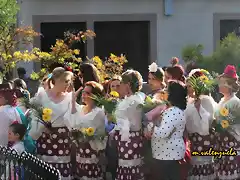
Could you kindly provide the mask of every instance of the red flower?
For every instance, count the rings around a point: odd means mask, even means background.
[[[18,124],[20,123],[16,120],[17,121],[12,122],[12,124]]]
[[[71,67],[70,66],[66,66],[65,69],[67,71],[73,72],[71,71],[73,71]]]
[[[224,73],[224,74],[232,78],[237,79],[237,75],[235,66],[231,65],[229,65],[225,68]]]

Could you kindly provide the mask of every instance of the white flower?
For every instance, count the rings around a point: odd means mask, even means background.
[[[158,67],[158,66],[154,61],[150,66],[149,64],[148,70],[149,68],[149,72],[155,73],[157,71]]]

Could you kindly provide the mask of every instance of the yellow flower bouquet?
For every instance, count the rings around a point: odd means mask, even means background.
[[[217,122],[216,129],[214,129],[218,132],[220,132],[224,130],[231,130],[231,125],[238,124],[240,123],[240,116],[239,107],[235,106],[232,106],[228,107],[226,106],[222,108],[216,113],[217,120],[218,124]]]
[[[72,130],[71,135],[71,136],[75,142],[79,144],[79,142],[83,142],[84,143],[88,142],[92,140],[103,140],[106,136],[106,134],[98,134],[96,130],[92,127],[87,127],[89,128],[84,128],[76,129]]]
[[[203,69],[201,71],[200,69],[201,76],[197,77],[193,75],[190,77],[188,81],[192,87],[195,93],[195,98],[198,99],[199,99],[200,95],[201,95],[207,92],[210,93],[214,90],[216,83],[216,82],[212,76],[209,72]]]
[[[36,117],[37,121],[41,123],[47,128],[50,130],[51,130],[52,126],[53,121],[52,123],[51,119],[52,121],[52,113],[53,113],[52,109],[43,107],[43,106],[33,101],[31,103],[30,100],[24,98],[22,101],[26,108],[30,110],[31,114],[35,117]]]
[[[108,120],[114,123],[116,123],[116,119],[114,114],[115,112],[118,101],[119,96],[118,92],[114,91],[111,91],[109,95],[111,96],[107,97],[102,97],[93,95],[92,98],[93,100],[97,102],[97,106],[103,106],[105,110],[105,111],[109,117],[112,117]]]

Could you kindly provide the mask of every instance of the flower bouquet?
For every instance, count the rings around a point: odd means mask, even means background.
[[[193,75],[190,77],[188,82],[189,82],[193,89],[195,93],[195,99],[198,100],[200,96],[201,95],[207,92],[209,92],[209,93],[213,91],[215,87],[216,83],[216,82],[213,78],[209,72],[203,69],[201,69],[199,73],[201,73],[201,76],[197,77]]]
[[[105,134],[101,134],[101,135],[96,133],[96,131],[93,127],[90,127],[86,128],[76,129],[72,130],[71,135],[74,141],[79,144],[79,142],[85,143],[90,141],[93,140],[103,140],[106,136]]]
[[[215,129],[216,132],[221,132],[226,130],[230,130],[231,132],[231,125],[238,124],[240,123],[240,117],[239,106],[235,105],[231,106],[233,107],[224,107],[219,110],[216,114],[217,118],[217,123]]]
[[[32,112],[29,114],[32,114],[35,118],[36,116],[37,121],[43,124],[47,129],[51,130],[52,126],[53,121],[52,123],[51,121],[52,115],[52,109],[46,108],[40,105],[40,104],[33,101],[34,102],[30,102],[30,100],[25,98],[23,99],[23,103],[27,109],[28,109]]]
[[[142,109],[143,113],[147,113],[152,110],[158,106],[167,104],[167,99],[168,95],[167,92],[161,91],[163,92],[160,92],[157,96],[159,100],[157,100],[154,98],[152,98],[149,96],[146,97],[144,103],[139,105],[140,108]]]
[[[114,114],[114,112],[115,112],[118,101],[119,96],[118,92],[114,91],[111,91],[110,93],[110,97],[102,97],[94,95],[92,97],[93,100],[97,102],[97,106],[103,106],[107,115],[108,115],[108,120],[114,123],[116,123],[116,118]]]
[[[149,124],[149,119],[146,114],[152,111],[159,106],[163,105],[167,105],[168,104],[167,99],[167,97],[166,92],[161,92],[163,93],[162,95],[162,99],[159,101],[156,100],[151,98],[148,95],[145,99],[144,103],[139,105],[139,108],[143,109],[142,110],[143,115],[143,119],[142,122],[143,126],[147,126],[148,122]]]

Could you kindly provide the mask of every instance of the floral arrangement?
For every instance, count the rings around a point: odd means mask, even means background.
[[[79,143],[80,142],[84,142],[82,143],[88,142],[92,140],[102,140],[107,136],[104,134],[100,135],[96,133],[96,130],[92,127],[87,127],[89,128],[74,129],[71,133],[71,135],[75,142]]]
[[[16,50],[21,43],[23,49],[24,48],[29,48],[29,46],[33,41],[34,37],[40,36],[40,33],[35,32],[30,26],[25,27],[15,28],[4,29],[4,32],[0,32],[6,34],[1,34],[0,41],[0,58],[2,62],[2,66],[3,70],[1,73],[2,77],[3,76],[12,69],[16,67],[16,63],[20,61],[29,61],[33,59],[37,59],[38,58],[34,55],[33,55],[31,51],[26,50],[22,52]]]
[[[34,102],[30,102],[30,100],[25,98],[23,100],[22,98],[22,103],[23,103],[25,107],[31,111],[34,117],[36,117],[37,121],[44,125],[44,126],[50,130],[51,130],[52,126],[52,123],[54,122],[51,122],[52,118],[52,109],[47,108],[43,107],[39,104],[33,101]]]
[[[99,58],[101,57],[96,56],[91,59],[87,59],[95,65],[99,72],[100,78],[100,79],[103,83],[106,79],[110,79],[114,76],[117,75],[121,75],[123,71],[123,65],[128,62],[127,61],[126,57],[123,55],[117,56],[111,53],[109,57],[105,60],[104,61]]]
[[[108,115],[108,120],[114,123],[116,123],[116,119],[115,114],[114,115],[116,109],[119,97],[119,96],[118,92],[115,91],[111,91],[110,93],[110,97],[102,97],[94,95],[92,97],[93,100],[96,101],[98,106],[103,106],[107,115]]]
[[[217,112],[217,119],[219,123],[217,124],[216,129],[217,132],[224,130],[229,130],[231,127],[231,125],[238,124],[240,123],[240,116],[239,107],[236,105],[234,105],[230,107],[224,107],[219,110],[219,112]]]
[[[190,75],[189,81],[188,81],[194,90],[195,94],[195,98],[198,99],[199,99],[200,95],[205,94],[203,93],[209,92],[209,93],[213,91],[215,87],[216,83],[216,82],[213,78],[211,74],[207,71],[203,69],[199,70],[200,76],[198,77],[194,75]]]
[[[163,92],[165,91],[161,92],[160,93],[161,99],[159,100],[154,99],[156,98],[152,98],[148,96],[146,97],[144,103],[139,105],[139,106],[142,110],[144,114],[147,113],[158,106],[169,103],[167,101],[167,96],[168,96],[167,92]]]
[[[78,49],[71,49],[71,45],[74,43],[79,42],[85,42],[87,39],[87,37],[92,38],[96,36],[94,32],[90,30],[85,31],[87,32],[83,32],[81,31],[76,34],[76,35],[69,32],[69,31],[65,33],[65,40],[59,39],[57,39],[55,45],[51,46],[51,50],[49,53],[43,52],[36,48],[33,49],[33,54],[38,56],[38,61],[41,61],[44,68],[43,68],[38,72],[33,72],[30,77],[34,80],[41,78],[47,74],[50,73],[49,70],[52,64],[56,63],[64,65],[67,68],[71,69],[71,71],[79,71],[78,67],[82,60],[79,56],[80,54],[80,50]]]

